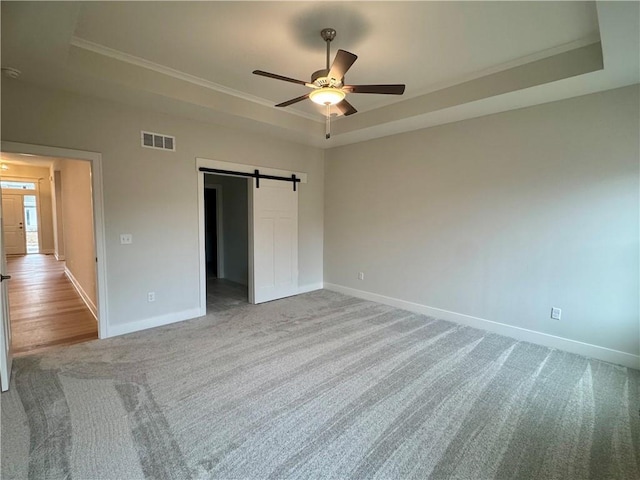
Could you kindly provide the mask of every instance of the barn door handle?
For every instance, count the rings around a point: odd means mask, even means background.
[[[2,282],[2,281],[11,279],[11,275],[6,275],[0,274],[0,282]]]

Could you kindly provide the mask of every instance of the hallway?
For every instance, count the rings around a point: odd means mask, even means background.
[[[25,256],[7,257],[7,269],[12,278],[8,285],[12,336],[13,354],[17,356],[34,353],[50,347],[83,342],[97,338],[97,322],[64,273],[65,262],[57,261],[53,255],[30,254]]]

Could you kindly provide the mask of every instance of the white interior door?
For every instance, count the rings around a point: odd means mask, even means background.
[[[24,225],[24,215],[23,196],[14,194],[2,194],[2,206],[4,225],[4,253],[12,255],[22,255],[26,254],[26,241]]]
[[[2,204],[0,204],[0,386],[2,391],[7,391],[9,387],[12,363],[11,340],[11,334],[7,286],[7,281],[9,277],[7,275],[5,250],[4,247],[4,234],[3,227],[4,221]]]
[[[256,188],[256,179],[252,179],[253,187],[249,190],[251,207],[249,257],[253,264],[249,266],[250,276],[249,301],[256,304],[298,294],[298,192],[294,191],[292,183],[274,180],[260,179],[258,188]]]

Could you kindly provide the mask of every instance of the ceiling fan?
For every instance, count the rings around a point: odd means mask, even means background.
[[[295,79],[260,70],[254,70],[253,74],[297,84],[313,89],[309,93],[275,105],[277,107],[286,107],[308,98],[315,103],[326,106],[327,110],[326,121],[326,139],[330,138],[330,109],[333,104],[345,116],[351,115],[358,112],[345,98],[348,93],[403,95],[405,88],[405,84],[359,85],[345,85],[344,80],[345,75],[357,58],[355,54],[339,49],[333,62],[330,67],[330,43],[336,36],[336,30],[332,28],[324,28],[320,33],[322,38],[326,43],[326,68],[312,73],[310,82]]]

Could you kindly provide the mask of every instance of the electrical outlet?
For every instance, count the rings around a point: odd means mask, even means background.
[[[155,292],[148,292],[148,302],[154,302],[155,300]]]
[[[556,320],[560,320],[561,318],[561,310],[560,308],[552,307],[551,312],[551,318]]]
[[[364,274],[363,272],[359,272],[358,277],[359,280],[364,280]]]
[[[132,234],[120,234],[120,243],[123,244],[132,244]]]

